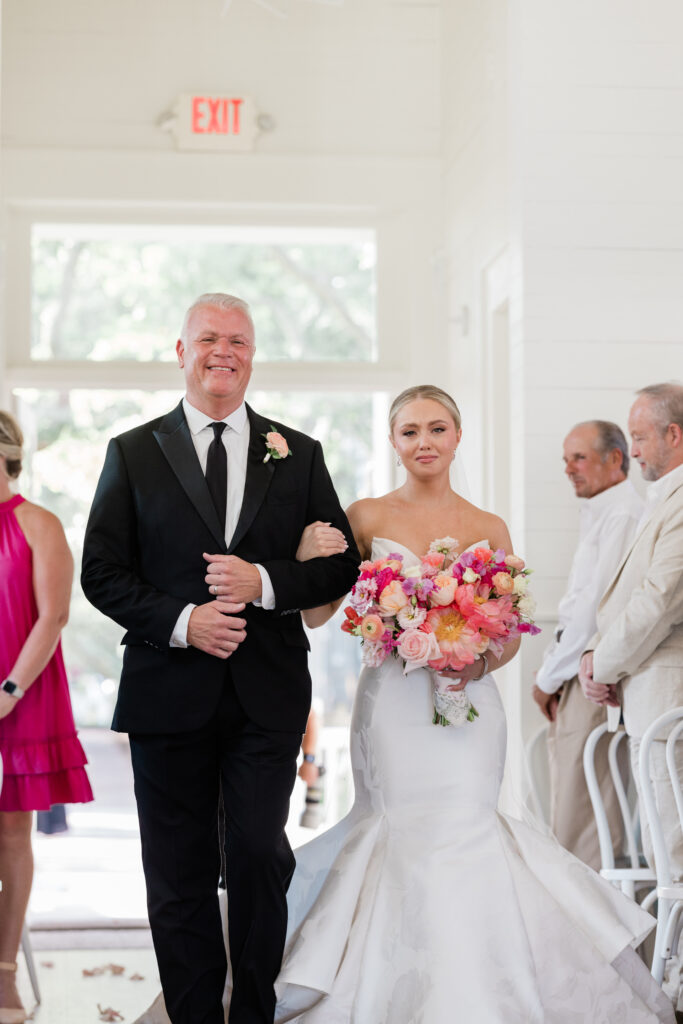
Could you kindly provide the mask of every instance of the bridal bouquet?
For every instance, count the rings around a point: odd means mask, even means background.
[[[536,634],[541,631],[533,623],[535,603],[528,589],[529,571],[520,557],[481,547],[458,554],[458,541],[447,537],[432,542],[420,565],[404,567],[401,553],[391,553],[386,558],[361,563],[359,577],[352,590],[341,629],[362,639],[362,663],[377,668],[389,655],[402,658],[406,674],[418,668],[429,667],[437,673],[447,670],[461,671],[488,650],[499,657],[506,643],[524,633]],[[463,724],[479,715],[466,692],[449,690],[453,683],[450,677],[437,677],[434,688],[434,725]]]

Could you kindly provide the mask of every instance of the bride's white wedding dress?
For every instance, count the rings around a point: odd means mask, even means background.
[[[480,717],[460,728],[432,726],[431,672],[421,669],[404,676],[400,660],[390,658],[378,669],[362,670],[351,725],[351,750],[355,789],[355,806],[341,822],[296,851],[297,866],[288,895],[289,923],[285,956],[277,984],[276,1024],[574,1024],[674,1024],[673,1009],[631,947],[653,928],[653,919],[542,832],[496,812],[505,758],[506,722],[495,680],[490,675],[470,688]],[[400,550],[406,566],[420,560],[397,542],[375,538],[372,558]],[[161,999],[138,1024],[167,1022]]]
[[[354,809],[340,823],[296,851],[297,866],[288,896],[290,918],[285,956],[278,982],[277,1024],[514,1024],[642,1024],[673,1020],[673,1010],[632,948],[652,927],[653,919],[543,833],[496,811],[505,758],[506,726],[502,703],[491,675],[470,687],[480,718],[459,728],[432,726],[431,672],[418,669],[405,677],[400,660],[391,658],[378,668],[361,672],[351,727],[351,750],[355,789]],[[420,563],[418,557],[393,540],[375,538],[372,559],[400,551],[405,565]]]

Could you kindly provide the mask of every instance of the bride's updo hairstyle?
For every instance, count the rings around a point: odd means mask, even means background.
[[[23,436],[17,421],[7,412],[0,410],[0,455],[5,458],[6,475],[10,479],[14,479],[19,476],[22,468]]]
[[[457,405],[450,395],[435,385],[418,385],[409,388],[400,393],[392,403],[389,414],[390,433],[393,434],[395,422],[401,409],[411,402],[421,399],[427,399],[435,401],[442,405],[454,422],[457,431],[461,429],[461,416]]]

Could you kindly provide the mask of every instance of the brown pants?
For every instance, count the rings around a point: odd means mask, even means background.
[[[564,684],[555,722],[550,724],[547,743],[550,773],[551,799],[551,827],[561,845],[594,869],[599,870],[601,863],[596,825],[583,770],[583,752],[586,740],[593,729],[606,720],[606,709],[587,700],[584,696],[576,676]],[[623,826],[618,804],[608,767],[607,750],[612,734],[606,734],[597,745],[595,761],[597,777],[605,804],[615,855],[621,852]]]

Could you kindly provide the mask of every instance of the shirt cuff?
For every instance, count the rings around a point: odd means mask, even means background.
[[[253,601],[252,604],[257,607],[262,607],[266,610],[274,610],[276,605],[275,595],[272,583],[269,575],[262,565],[254,563],[259,573],[261,579],[262,589],[261,597]]]
[[[546,679],[540,669],[537,674],[535,682],[539,689],[545,693],[550,695],[558,692],[559,689],[564,685],[564,681],[557,683],[551,679]]]
[[[169,646],[173,648],[187,648],[189,645],[187,639],[187,632],[190,616],[196,605],[192,604],[188,604],[182,611],[177,621],[169,642]]]

